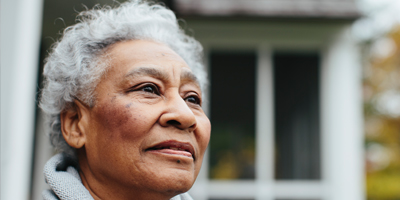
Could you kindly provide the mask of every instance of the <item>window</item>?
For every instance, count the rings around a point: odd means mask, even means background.
[[[286,53],[278,52],[273,55],[274,84],[275,126],[275,178],[279,180],[283,179],[287,180],[310,179],[320,179],[320,159],[319,98],[319,57],[317,53],[304,54]]]
[[[201,187],[207,187],[207,190],[197,191],[204,199],[227,200],[257,199],[282,200],[320,200],[323,196],[321,180],[320,114],[320,57],[318,52],[312,53],[301,53],[261,50],[245,51],[210,51],[208,58],[209,62],[210,92],[210,118],[212,125],[211,139],[208,152],[208,160],[205,167],[207,174]]]
[[[209,179],[255,179],[255,166],[254,164],[255,158],[255,71],[256,57],[254,52],[228,53],[230,52],[213,52],[210,57],[211,65],[211,111],[212,131],[210,143],[210,160]]]

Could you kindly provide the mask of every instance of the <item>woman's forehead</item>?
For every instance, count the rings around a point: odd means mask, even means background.
[[[110,67],[107,71],[105,77],[116,78],[115,76],[125,79],[130,79],[141,76],[150,76],[165,81],[173,77],[180,77],[181,81],[188,82],[192,82],[200,86],[199,81],[195,74],[191,70],[183,59],[168,46],[156,42],[143,40],[132,40],[130,41],[120,42],[113,45],[107,53],[107,56],[110,60]]]
[[[111,59],[126,60],[132,60],[134,59],[139,61],[141,60],[145,60],[149,58],[153,58],[164,57],[169,59],[178,61],[185,62],[176,52],[166,45],[152,41],[144,40],[131,40],[129,41],[125,41],[119,42],[115,44],[109,49],[107,54]]]

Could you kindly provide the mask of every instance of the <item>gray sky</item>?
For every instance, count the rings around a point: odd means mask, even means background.
[[[360,40],[367,40],[375,38],[380,37],[385,33],[389,31],[396,23],[400,24],[400,0],[357,0],[358,5],[361,11],[365,16],[354,24],[354,32],[356,37]]]

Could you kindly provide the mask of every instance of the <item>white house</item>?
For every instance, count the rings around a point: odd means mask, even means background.
[[[195,199],[314,200],[364,200],[363,145],[361,83],[361,66],[358,47],[352,37],[351,28],[352,23],[359,15],[354,0],[217,0],[176,0],[169,3],[193,31],[194,36],[203,44],[210,78],[207,111],[211,119],[213,128],[208,154],[197,182],[190,192]]]
[[[172,8],[180,18],[186,19],[181,25],[189,27],[189,34],[193,34],[203,45],[205,50],[205,61],[209,74],[210,83],[206,95],[205,109],[212,122],[212,136],[203,167],[195,184],[189,192],[197,200],[249,199],[260,200],[364,200],[363,129],[361,86],[361,65],[358,46],[352,36],[351,29],[352,22],[358,17],[355,0],[165,0],[166,5]],[[1,189],[1,199],[39,199],[41,191],[45,186],[42,176],[42,166],[52,153],[47,138],[43,135],[41,113],[36,114],[39,120],[35,120],[35,94],[37,87],[42,5],[45,13],[53,1],[31,0],[1,0]],[[97,2],[105,4],[105,0],[78,1],[89,6]]]

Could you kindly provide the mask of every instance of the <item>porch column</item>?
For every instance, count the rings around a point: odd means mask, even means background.
[[[32,161],[35,114],[37,81],[39,59],[41,25],[42,19],[42,0],[1,0],[1,109],[1,200],[12,200],[16,199],[25,200],[29,199]]]
[[[323,157],[323,177],[326,181],[327,195],[325,199],[330,200],[364,200],[364,177],[363,150],[363,127],[361,63],[359,54],[359,50],[352,37],[351,32],[351,27],[348,25],[339,30],[324,53],[324,60],[322,72],[322,85],[321,89],[322,109],[322,145],[325,157]]]

